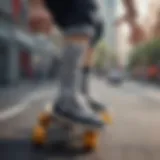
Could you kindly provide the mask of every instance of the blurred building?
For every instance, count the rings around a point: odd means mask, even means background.
[[[129,55],[131,49],[136,45],[142,42],[143,41],[147,40],[146,31],[146,24],[145,20],[147,13],[148,5],[149,1],[147,0],[134,0],[135,7],[137,11],[136,23],[134,24],[130,24],[130,22],[124,21],[124,23],[123,23],[117,27],[117,51],[119,54],[119,56],[121,63],[125,65],[127,62]],[[120,18],[125,14],[125,9],[123,5],[122,4],[121,0],[118,0],[118,8],[117,17]]]
[[[149,38],[160,37],[160,0],[149,0],[147,12],[147,14],[144,20],[144,23],[147,23],[147,28],[145,25],[144,27],[148,30],[146,30],[149,36]]]
[[[114,23],[116,18],[117,4],[117,0],[104,0],[104,4],[103,7],[105,7],[105,18],[107,31],[106,32],[106,39],[107,43],[110,48],[111,49],[115,51],[115,50],[117,43],[117,38],[116,27],[114,27]]]
[[[0,85],[8,84],[12,84],[19,83],[22,79],[21,73],[25,72],[29,75],[31,75],[32,65],[32,55],[37,54],[41,56],[47,57],[48,55],[51,56],[53,55],[54,49],[52,41],[50,38],[43,35],[38,35],[32,34],[29,30],[29,11],[30,13],[29,7],[28,0],[6,0],[4,1],[0,1],[0,52]],[[42,25],[40,30],[49,30],[43,26]]]
[[[30,43],[23,37],[28,37],[26,36],[21,36],[26,34],[20,34],[23,29],[24,33],[27,29],[27,1],[17,0],[6,0],[4,1],[0,1],[0,14],[1,12],[0,21],[1,25],[0,26],[0,40],[1,44],[0,63],[1,64],[0,69],[0,84],[12,83],[16,83],[19,79],[20,67],[21,63],[18,62],[23,59],[23,58],[19,56],[20,51],[23,54],[24,47],[27,53],[27,49],[31,48]],[[23,40],[21,41],[18,40],[22,38]],[[17,35],[21,35],[19,36],[17,38]]]
[[[121,64],[125,64],[127,62],[128,54],[132,46],[131,45],[128,41],[128,36],[130,31],[128,25],[125,23],[123,23],[123,24],[117,27],[117,51],[119,59]],[[118,0],[117,15],[117,19],[121,17],[123,14],[124,16],[125,10],[125,9],[123,5],[122,4],[121,0]]]
[[[106,45],[110,46],[111,49],[115,49],[116,41],[116,33],[114,28],[113,25],[115,19],[115,15],[117,4],[117,0],[100,0],[96,1],[99,3],[100,10],[100,14],[102,15],[105,25],[105,28],[104,37],[103,37],[106,43]]]
[[[105,22],[105,30],[106,28],[105,37],[106,43],[110,48],[110,49],[114,50],[116,47],[116,28],[114,26],[114,22],[116,18],[117,2],[117,0],[105,0],[101,1],[101,10],[103,13],[104,18]]]

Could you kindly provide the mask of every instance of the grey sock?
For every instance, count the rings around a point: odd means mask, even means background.
[[[86,95],[88,95],[89,85],[90,70],[90,68],[88,67],[84,67],[82,70],[82,74],[81,87],[81,92]]]
[[[87,48],[87,44],[75,43],[68,43],[70,44],[66,44],[66,47],[65,45],[64,50],[62,56],[62,65],[60,71],[60,96],[74,96],[77,88],[77,81],[79,76],[81,72],[80,72],[81,70],[79,66],[79,62],[83,56],[83,55]]]

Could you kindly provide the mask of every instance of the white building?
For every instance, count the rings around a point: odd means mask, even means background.
[[[106,44],[110,46],[112,50],[114,47],[115,49],[116,41],[116,32],[114,26],[115,16],[117,4],[117,0],[99,0],[100,8],[102,16],[103,15],[105,23],[105,32],[104,37],[106,41]]]
[[[129,56],[130,50],[131,50],[133,46],[128,42],[128,36],[130,31],[128,25],[124,23],[125,24],[123,24],[119,27],[117,29],[117,49],[119,56],[120,62],[125,65],[127,62]],[[137,19],[140,24],[144,26],[146,25],[145,18],[146,18],[148,5],[149,0],[135,0],[135,3],[138,10],[138,19]],[[123,6],[121,2],[121,0],[118,0],[118,4],[117,17],[121,17],[124,13],[125,11]]]
[[[119,56],[120,62],[123,64],[125,64],[127,60],[128,56],[128,53],[131,48],[131,46],[128,42],[128,39],[129,29],[128,25],[124,23],[125,24],[123,24],[117,28],[117,52]],[[117,14],[117,18],[121,17],[124,13],[125,9],[124,11],[124,6],[122,5],[121,0],[118,0]]]
[[[107,43],[110,47],[110,48],[114,50],[116,47],[116,29],[114,25],[114,24],[116,17],[117,4],[117,0],[104,0],[104,4],[105,12],[106,16],[105,14],[106,19],[105,17],[106,25],[106,39]]]
[[[117,43],[117,30],[114,24],[116,19],[117,5],[117,0],[105,0],[106,7],[107,13],[106,15],[107,19],[107,39],[108,43],[113,50],[116,49]]]

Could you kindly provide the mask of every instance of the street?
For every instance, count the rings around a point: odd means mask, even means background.
[[[160,91],[156,88],[142,86],[133,82],[129,82],[119,87],[114,87],[99,79],[92,79],[91,87],[92,95],[100,99],[103,103],[107,105],[113,116],[113,124],[109,126],[103,131],[99,146],[96,152],[94,153],[87,154],[63,152],[59,149],[52,149],[39,151],[34,151],[31,145],[30,140],[32,129],[36,123],[37,117],[47,103],[51,102],[56,92],[55,86],[50,84],[51,86],[46,89],[44,94],[41,93],[40,97],[31,100],[25,105],[21,103],[17,109],[20,112],[14,112],[14,114],[8,110],[5,112],[0,110],[0,159],[3,160],[61,160],[72,160],[70,159],[79,160],[133,160],[160,160],[160,137],[159,139],[160,131]],[[20,109],[20,105],[24,109]]]

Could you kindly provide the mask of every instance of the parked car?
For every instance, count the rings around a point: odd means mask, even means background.
[[[121,85],[124,79],[124,73],[121,69],[117,68],[112,68],[108,73],[108,79],[109,83],[119,85],[120,83]]]

